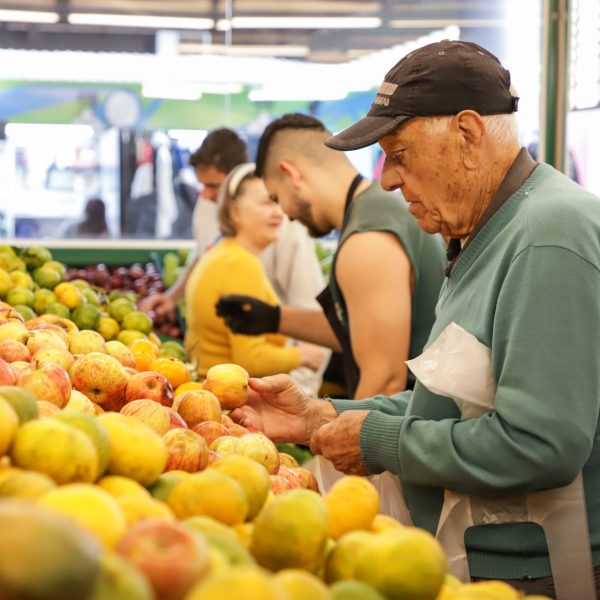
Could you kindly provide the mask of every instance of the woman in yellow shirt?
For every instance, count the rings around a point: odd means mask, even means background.
[[[232,294],[251,295],[274,305],[280,302],[264,272],[258,257],[263,250],[277,238],[284,214],[278,204],[270,198],[262,180],[254,175],[254,164],[248,163],[239,166],[230,173],[221,186],[218,200],[220,229],[223,237],[195,266],[186,285],[185,293],[187,330],[185,340],[186,350],[202,377],[209,368],[219,363],[235,363],[243,367],[253,376],[259,377],[272,374],[288,372],[300,366],[307,366],[315,370],[319,369],[324,357],[322,349],[303,343],[286,347],[287,337],[279,334],[269,334],[250,336],[232,333],[215,311],[215,306],[221,296]]]

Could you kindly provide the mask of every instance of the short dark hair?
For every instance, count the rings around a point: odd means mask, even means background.
[[[312,129],[320,131],[327,131],[322,122],[311,116],[298,113],[289,113],[271,122],[265,129],[259,141],[255,160],[256,166],[255,174],[259,177],[263,177],[269,149],[273,138],[276,133],[285,129]]]
[[[220,128],[212,131],[208,134],[200,146],[190,157],[189,162],[195,168],[202,168],[213,167],[219,171],[226,174],[230,172],[233,168],[243,163],[248,162],[248,154],[246,144],[238,135],[235,131],[227,128]]]

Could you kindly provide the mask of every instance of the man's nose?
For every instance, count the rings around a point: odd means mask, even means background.
[[[397,170],[393,166],[389,164],[389,159],[386,158],[382,169],[380,181],[382,188],[387,191],[392,191],[401,188],[403,184],[403,180]]]

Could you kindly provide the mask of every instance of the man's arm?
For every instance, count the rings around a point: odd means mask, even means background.
[[[335,351],[341,350],[338,340],[330,326],[322,310],[318,309],[309,309],[286,306],[280,306],[280,317],[279,332],[295,339],[304,341],[329,348]]]
[[[405,362],[408,358],[411,329],[411,312],[412,302],[411,279],[412,266],[404,250],[396,238],[391,233],[371,231],[353,234],[340,248],[336,261],[336,278],[346,304],[353,353],[360,370],[360,379],[355,395],[357,399],[372,397],[378,394],[393,394],[406,388],[408,370]]]

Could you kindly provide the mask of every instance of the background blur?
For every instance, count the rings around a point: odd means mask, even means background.
[[[518,116],[523,144],[536,154],[542,127],[541,99],[548,90],[543,71],[543,19],[549,0],[169,0],[16,0],[0,4],[0,235],[10,238],[61,238],[81,216],[87,199],[95,195],[104,199],[112,238],[190,239],[190,216],[199,188],[186,159],[211,128],[229,126],[244,134],[252,153],[263,128],[273,118],[292,110],[313,113],[335,132],[364,115],[385,72],[413,48],[442,38],[459,38],[486,46],[509,68],[520,98]],[[566,173],[600,195],[600,170],[592,168],[600,159],[600,111],[600,1],[574,0],[568,3],[570,34],[564,56],[568,56],[566,152]],[[147,195],[168,209],[154,230],[141,230],[135,215],[136,200]],[[348,154],[364,175],[377,177],[380,156],[376,147]]]

